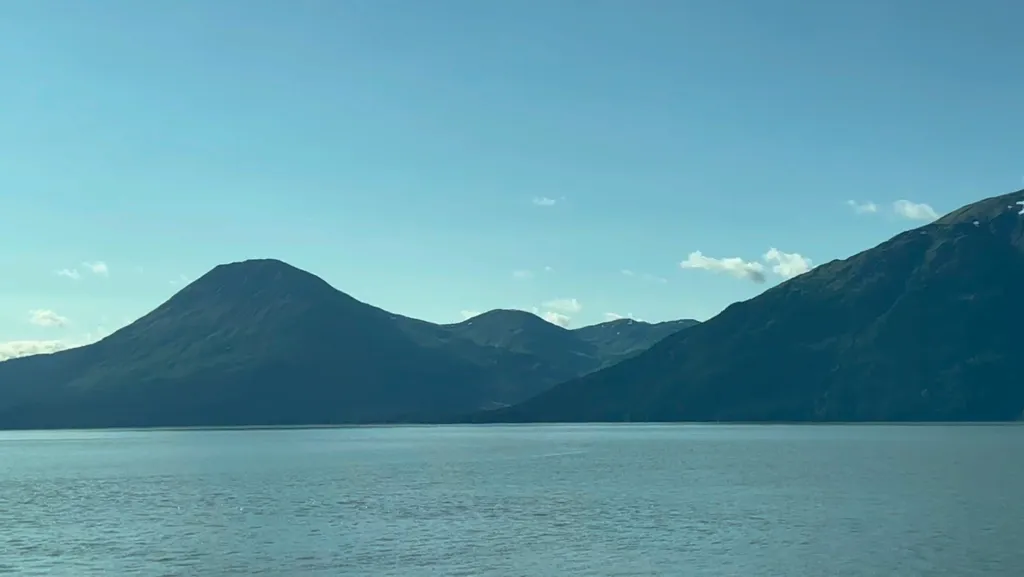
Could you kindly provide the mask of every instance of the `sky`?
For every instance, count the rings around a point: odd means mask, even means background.
[[[387,310],[436,322],[452,322],[493,307],[532,310],[558,324],[576,327],[623,315],[646,320],[705,319],[817,264],[849,256],[967,203],[1024,187],[1024,33],[1024,4],[1016,0],[862,0],[854,3],[789,0],[511,0],[291,0],[13,0],[0,6],[0,291],[0,359],[91,342],[145,314],[217,264],[253,258],[278,258],[324,278],[338,289]]]

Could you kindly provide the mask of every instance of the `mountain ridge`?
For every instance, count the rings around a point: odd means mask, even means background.
[[[517,348],[503,342],[505,326],[483,327],[476,321],[439,325],[388,312],[337,290],[321,278],[275,259],[255,259],[218,265],[136,321],[93,344],[69,350],[0,362],[0,427],[252,425],[380,422],[422,414],[452,414],[476,408],[505,405],[527,398],[553,384],[606,366],[611,354],[536,316],[519,336],[534,346]]]
[[[642,353],[602,371],[562,383],[518,405],[469,417],[474,422],[685,421],[852,421],[1016,420],[1024,413],[1024,381],[1016,373],[1016,353],[1024,311],[1015,301],[1024,291],[1024,217],[1017,211],[1024,200],[1024,189],[966,205],[926,225],[902,233],[846,259],[830,261],[747,300],[733,304],[702,324],[665,338]]]

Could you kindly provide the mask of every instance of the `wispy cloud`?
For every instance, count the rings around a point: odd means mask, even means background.
[[[750,280],[756,283],[765,283],[765,267],[758,261],[746,261],[739,257],[717,258],[707,257],[700,251],[695,251],[690,253],[686,259],[679,264],[682,269],[698,269],[718,273],[724,273],[738,278]]]
[[[29,322],[35,325],[45,327],[62,327],[68,324],[69,320],[65,317],[60,315],[54,311],[46,309],[36,309],[29,311]]]
[[[551,323],[564,328],[568,328],[571,323],[571,319],[569,316],[553,311],[546,311],[540,316],[545,320]]]
[[[860,202],[852,200],[845,201],[847,205],[852,208],[853,212],[860,215],[873,214],[890,214],[899,218],[921,221],[933,221],[941,216],[928,203],[918,203],[903,199],[891,203],[885,210],[879,205],[873,202]]]
[[[183,274],[179,274],[178,278],[170,280],[169,284],[173,286],[185,286],[191,282],[190,278]]]
[[[765,283],[767,268],[764,263],[770,265],[771,272],[788,279],[808,271],[812,268],[812,261],[798,253],[786,253],[772,247],[761,258],[762,262],[754,260],[748,261],[739,257],[719,258],[707,257],[697,250],[689,254],[687,259],[680,263],[680,267],[684,269],[699,269],[717,273],[722,273],[757,283]]]
[[[521,270],[516,270],[511,273],[514,278],[523,280],[532,278],[534,275],[532,271],[523,269],[519,269]]]
[[[853,200],[849,200],[845,203],[851,207],[856,214],[870,214],[878,212],[879,208],[874,202],[858,202]]]
[[[565,202],[565,197],[552,198],[550,197],[534,197],[529,201],[532,205],[544,207],[549,208],[558,204]]]
[[[109,276],[109,269],[107,264],[102,261],[96,261],[92,262],[83,262],[82,265],[86,270],[94,275],[104,277]]]
[[[461,310],[460,313],[462,320],[467,320],[471,318],[475,317],[482,313],[478,311],[472,310]]]
[[[893,212],[898,216],[908,219],[914,220],[929,221],[937,219],[939,215],[930,205],[923,203],[917,203],[907,200],[897,200],[892,204]]]
[[[552,309],[566,313],[578,313],[583,309],[582,304],[575,298],[561,298],[557,299],[553,299],[542,303],[544,308]]]
[[[81,266],[85,272],[98,276],[105,277],[109,276],[109,267],[104,261],[94,261],[92,262],[83,262]],[[82,276],[82,272],[77,268],[64,268],[55,271],[55,275],[75,280],[80,280]]]

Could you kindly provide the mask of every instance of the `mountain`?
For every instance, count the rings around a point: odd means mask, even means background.
[[[439,325],[390,313],[352,298],[313,275],[277,260],[263,259],[218,266],[142,318],[91,346],[0,362],[0,428],[262,425],[356,423],[404,420],[419,415],[457,414],[521,401],[558,383],[605,366],[619,349],[652,344],[667,333],[653,324],[646,342],[642,336],[597,346],[569,331],[522,311],[494,311],[455,325]]]
[[[557,386],[516,406],[474,415],[472,421],[560,421],[992,421],[1020,419],[1024,410],[1024,380],[1019,364],[1024,329],[1024,190],[967,205],[932,223],[904,233],[849,258],[826,263],[770,289],[755,298],[732,305],[708,321],[665,338],[641,354],[603,370]]]
[[[697,320],[685,319],[662,322],[654,324],[629,318],[623,318],[577,329],[573,332],[582,340],[595,346],[604,360],[601,369],[641,353],[659,341],[681,330],[698,324]]]
[[[534,378],[543,380],[545,389],[554,384],[604,368],[643,351],[669,335],[699,323],[691,319],[651,323],[629,319],[620,319],[570,330],[548,322],[527,311],[498,309],[484,313],[457,324],[444,326],[451,338],[459,342],[470,342],[484,347],[521,354],[536,360],[539,373]]]

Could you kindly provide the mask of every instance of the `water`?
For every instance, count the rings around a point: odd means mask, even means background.
[[[565,426],[0,433],[0,574],[85,576],[91,575],[458,576],[527,577],[602,576],[883,577],[1024,575],[1024,426]]]

